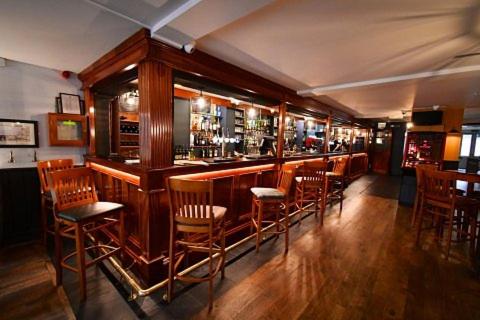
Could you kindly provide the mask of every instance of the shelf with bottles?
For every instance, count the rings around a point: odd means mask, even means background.
[[[133,134],[138,135],[139,133],[139,124],[138,122],[124,121],[120,121],[120,134]]]
[[[418,163],[433,163],[437,164],[442,161],[445,141],[445,133],[425,132],[408,132],[406,141],[403,165],[405,167],[410,167],[414,168]]]
[[[234,112],[235,110],[234,116],[235,114],[235,118],[242,119],[246,118],[245,117],[245,111],[242,109],[235,109]]]

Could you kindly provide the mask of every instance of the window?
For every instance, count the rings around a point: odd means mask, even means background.
[[[480,136],[477,134],[476,138],[474,154],[475,157],[480,157]]]
[[[470,151],[472,139],[472,134],[463,134],[462,139],[461,145],[461,149],[460,156],[463,156],[467,157],[470,155]]]

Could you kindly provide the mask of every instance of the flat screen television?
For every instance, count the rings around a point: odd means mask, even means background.
[[[412,117],[412,122],[417,126],[426,126],[437,125],[441,125],[443,120],[443,111],[428,111],[424,112],[413,112]]]

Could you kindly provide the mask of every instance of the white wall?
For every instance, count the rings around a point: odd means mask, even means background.
[[[0,67],[0,118],[15,119],[34,120],[38,121],[39,127],[39,147],[37,150],[37,155],[40,160],[59,158],[73,158],[75,163],[83,163],[83,156],[86,152],[86,148],[70,147],[50,147],[48,144],[48,127],[47,112],[55,112],[55,98],[60,92],[76,94],[80,94],[81,83],[75,74],[71,75],[70,79],[66,80],[61,77],[60,71],[45,68],[18,62],[7,60],[5,67]],[[6,164],[8,160],[10,150],[13,150],[15,157],[17,163],[22,163],[31,162],[33,158],[33,149],[27,148],[0,148],[0,167]]]

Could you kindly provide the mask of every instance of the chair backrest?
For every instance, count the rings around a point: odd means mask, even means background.
[[[41,185],[42,191],[44,193],[50,191],[50,187],[48,183],[48,177],[49,173],[54,171],[61,170],[69,169],[73,168],[73,159],[56,159],[54,160],[49,160],[39,161],[37,164],[37,169]]]
[[[345,172],[347,165],[348,159],[344,157],[340,157],[335,160],[333,169],[333,173],[343,176],[345,173]]]
[[[167,184],[169,200],[171,219],[180,223],[193,224],[208,224],[214,222],[213,207],[213,182],[210,180],[199,180],[201,181],[169,178]]]
[[[305,162],[303,168],[303,174],[302,181],[306,186],[317,187],[324,187],[326,179],[326,174],[328,167],[328,161],[316,161],[314,162]]]
[[[94,171],[90,168],[81,167],[83,168],[75,168],[50,172],[48,179],[49,179],[49,184],[51,188],[52,196],[57,211],[61,211],[73,207],[93,203],[98,201],[95,188]]]
[[[437,201],[443,203],[447,204],[451,204],[455,202],[455,190],[456,174],[452,172],[448,172],[433,170],[426,170],[423,172],[424,178],[424,194],[425,198]]]
[[[423,190],[424,186],[424,172],[427,170],[437,170],[437,166],[433,164],[418,164],[415,169],[416,171],[416,180],[417,190]]]
[[[282,168],[278,182],[277,188],[282,192],[287,195],[289,194],[292,182],[295,177],[295,170],[292,168],[287,169]]]

